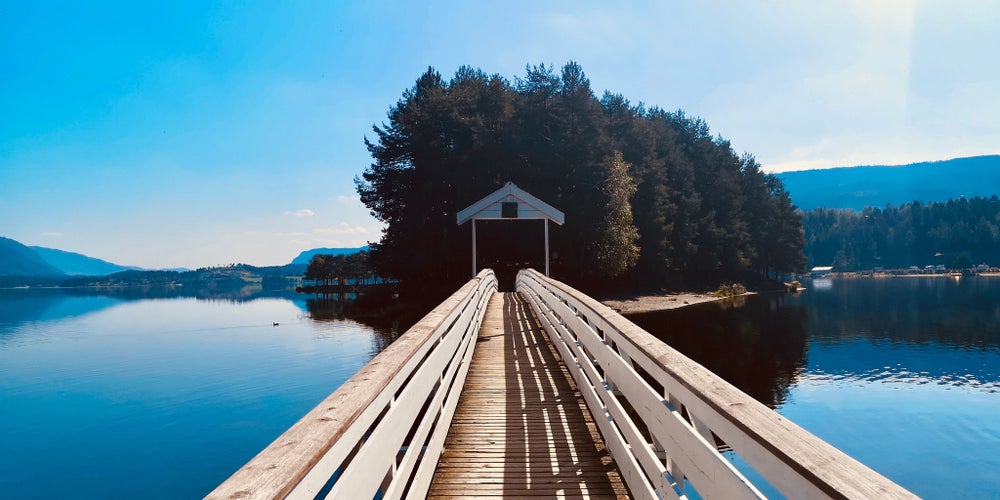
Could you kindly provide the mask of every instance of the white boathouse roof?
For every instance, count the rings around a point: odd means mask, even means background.
[[[507,220],[530,219],[547,219],[560,225],[564,224],[565,220],[564,213],[523,190],[510,181],[504,186],[461,211],[457,215],[457,224],[460,225],[470,220]],[[517,203],[516,216],[504,216],[503,203]]]

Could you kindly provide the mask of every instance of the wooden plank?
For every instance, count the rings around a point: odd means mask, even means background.
[[[471,315],[463,312],[457,327],[446,332],[426,360],[415,372],[373,432],[363,444],[351,462],[342,473],[338,481],[331,490],[330,496],[347,498],[356,495],[365,497],[374,496],[380,486],[380,481],[395,462],[397,452],[401,447],[425,401],[432,396],[432,406],[435,411],[444,398],[444,388],[434,385],[441,377],[442,367],[457,369],[455,361],[457,348],[465,337],[465,327]],[[423,431],[415,435],[421,445],[429,430],[432,418],[424,420]],[[467,312],[475,309],[473,305],[465,307]],[[417,449],[409,448],[408,454],[414,453]],[[371,490],[362,490],[363,485]]]
[[[486,269],[428,314],[402,336],[245,465],[209,494],[206,498],[283,498],[287,496],[314,496],[348,455],[406,378],[421,362],[431,347],[443,332],[443,328],[454,321],[477,288],[495,286],[495,277]]]
[[[437,461],[441,454],[451,421],[456,410],[461,391],[464,386],[474,350],[474,341],[477,337],[490,298],[496,291],[496,284],[494,280],[488,288],[481,287],[476,298],[476,311],[474,319],[474,334],[467,337],[461,349],[463,353],[460,364],[452,385],[442,405],[440,419],[435,426],[435,431],[428,441],[422,457],[409,487],[408,494],[416,497],[425,496],[429,487]],[[387,494],[393,492],[391,487]]]
[[[557,318],[556,311],[545,305],[536,290],[521,290],[528,295],[533,309],[543,317],[545,327],[562,357],[569,363],[568,371],[575,381],[583,397],[591,411],[601,412],[597,424],[610,452],[617,462],[622,479],[629,485],[632,495],[637,498],[652,499],[658,496],[644,474],[641,467],[617,426],[609,417],[607,410],[595,386],[601,382],[596,371],[576,341],[571,342],[572,338],[566,324]]]
[[[473,495],[458,493],[453,493],[449,494],[435,495],[427,497],[437,500],[449,500],[453,499],[470,500],[495,500],[499,498],[506,500],[530,500],[539,498],[539,495],[507,495],[502,493],[488,494],[484,494],[478,493]],[[555,494],[546,494],[545,497],[572,500],[581,499],[593,499],[604,498],[619,499],[628,498],[628,495],[609,495],[605,496],[575,493],[557,493]]]
[[[436,462],[440,449],[434,450],[433,443],[427,446],[426,451],[422,451],[424,443],[432,442],[439,436],[442,443],[447,431],[451,415],[446,406],[446,398],[451,397],[456,400],[463,384],[467,357],[471,356],[471,344],[476,335],[479,304],[473,304],[470,320],[473,324],[463,327],[460,347],[452,354],[453,358],[448,364],[447,370],[440,380],[441,384],[419,426],[409,444],[402,460],[400,460],[392,477],[408,478],[412,476],[418,488],[425,484],[429,485],[430,476],[434,470],[428,466],[422,467],[424,460]],[[393,481],[383,493],[382,499],[391,500],[401,498],[407,486],[407,480]],[[406,404],[401,396],[395,404]],[[456,377],[460,379],[456,385],[451,385]],[[437,349],[447,348],[443,342]],[[441,414],[441,420],[437,420],[437,414]],[[411,381],[411,385],[420,383]]]
[[[597,385],[600,381],[596,367],[592,365],[590,359],[582,356],[582,344],[604,369],[606,377],[615,382],[653,434],[662,443],[675,443],[674,447],[668,447],[671,459],[682,463],[681,469],[690,472],[687,476],[703,496],[710,498],[759,498],[763,497],[733,466],[698,434],[693,433],[684,419],[674,412],[665,410],[662,399],[599,337],[597,333],[566,304],[552,300],[555,314],[571,329],[576,332],[579,343],[566,347],[572,350],[583,373],[570,372],[579,377],[578,384]],[[602,390],[591,404],[601,406],[610,413],[623,437],[627,437],[630,450],[643,465],[646,476],[657,481],[656,489],[669,494],[669,487],[663,479],[664,468],[653,455],[624,409],[610,392]],[[629,484],[633,484],[623,461],[620,457],[619,464]],[[607,433],[602,433],[607,441],[611,439]],[[601,402],[596,400],[600,394]]]
[[[626,489],[593,421],[563,365],[559,362],[543,330],[523,299],[514,293],[498,294],[491,299],[484,318],[463,392],[428,494],[428,498],[476,497],[535,498],[628,498]]]
[[[569,486],[557,483],[541,485],[537,484],[511,485],[506,485],[503,491],[504,497],[513,496],[543,496],[551,498],[564,494],[571,494],[575,493],[589,497],[598,496],[615,496],[618,491],[608,487],[592,488],[585,486]],[[495,492],[497,486],[493,484],[469,484],[460,485],[448,485],[451,487],[435,487],[432,491],[432,496],[455,494],[460,495],[490,494]]]
[[[536,271],[529,270],[519,277],[539,284],[587,318],[588,322],[603,331],[608,341],[614,343],[623,355],[652,375],[663,385],[671,398],[676,398],[777,488],[790,497],[905,498],[914,498],[913,494],[779,415],[597,301],[562,283],[545,277]]]

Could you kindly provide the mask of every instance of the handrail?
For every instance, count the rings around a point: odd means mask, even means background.
[[[764,497],[717,449],[723,442],[783,494],[791,498],[916,498],[913,494],[770,409],[621,316],[613,310],[569,286],[530,270],[521,270],[514,288],[528,300],[580,389],[604,439],[632,494],[640,498],[685,498],[685,478],[703,498],[760,498]]]
[[[481,321],[490,297],[498,289],[493,270],[485,269],[428,314],[335,391],[206,497],[213,499],[253,498],[372,498],[378,493],[385,499],[409,496],[421,497],[426,494],[464,383]]]

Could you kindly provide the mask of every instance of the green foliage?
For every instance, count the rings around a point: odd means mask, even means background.
[[[802,251],[805,241],[800,214],[792,203],[788,193],[779,179],[773,175],[762,174],[759,166],[751,155],[745,154],[741,159],[743,173],[744,191],[747,195],[745,201],[745,210],[758,216],[748,218],[748,229],[753,243],[743,254],[749,259],[752,268],[766,276],[772,271],[777,273],[803,270],[806,265],[806,259]]]
[[[344,285],[349,279],[359,284],[363,283],[374,274],[369,265],[368,252],[362,251],[352,254],[340,254],[336,255],[324,254],[317,254],[313,256],[308,265],[304,274],[304,279],[313,280],[318,284],[327,285],[333,284]]]
[[[805,213],[803,219],[807,240],[805,251],[811,265],[833,265],[837,271],[869,270],[876,267],[893,268],[905,268],[910,266],[943,265],[956,270],[974,264],[1000,262],[1000,200],[996,195],[989,198],[976,197],[930,203],[913,202],[897,207],[888,204],[884,209],[867,208],[862,211],[831,209],[816,209]]]
[[[741,295],[746,294],[747,290],[743,284],[739,283],[723,283],[712,295],[725,298],[730,298]]]
[[[375,139],[365,141],[374,161],[355,182],[362,201],[387,226],[381,240],[371,246],[371,264],[382,274],[400,279],[400,293],[407,297],[441,297],[469,278],[470,227],[455,225],[455,213],[510,181],[566,213],[566,225],[551,228],[552,274],[580,286],[597,285],[615,275],[653,288],[682,282],[689,284],[717,283],[751,268],[762,273],[801,268],[801,223],[778,178],[762,175],[752,157],[739,158],[726,140],[711,135],[705,121],[677,112],[631,105],[623,96],[607,93],[598,100],[579,64],[570,62],[557,74],[551,66],[528,66],[524,77],[511,81],[463,66],[449,82],[429,68],[389,111],[387,123],[373,127]]]
[[[630,165],[625,162],[620,152],[615,151],[612,156],[605,158],[606,179],[604,185],[604,193],[607,197],[605,216],[597,245],[597,260],[601,273],[610,277],[619,276],[636,265],[640,249],[636,243],[638,239],[638,229],[634,226],[630,200],[636,191],[635,182],[629,174]]]

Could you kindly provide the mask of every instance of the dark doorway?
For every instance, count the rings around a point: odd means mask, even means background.
[[[544,271],[545,267],[544,232],[545,220],[528,220],[523,219],[510,221],[494,220],[477,220],[477,269],[492,268],[497,276],[499,291],[512,291],[518,270],[529,267]]]

